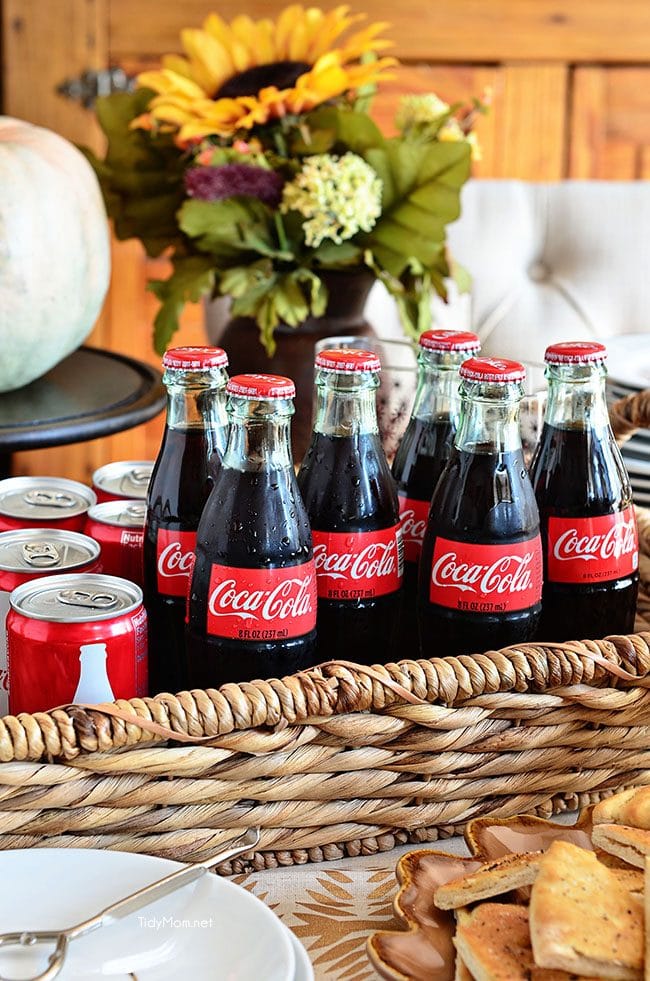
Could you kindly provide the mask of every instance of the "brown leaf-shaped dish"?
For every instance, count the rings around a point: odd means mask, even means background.
[[[455,957],[452,939],[455,932],[455,920],[452,912],[438,910],[433,903],[433,895],[438,886],[479,867],[480,861],[425,849],[410,852],[400,858],[395,872],[401,887],[394,901],[395,914],[407,925],[407,931],[383,931],[372,934],[368,941],[367,949],[370,960],[379,974],[390,981],[453,981],[455,970]]]
[[[546,850],[554,840],[560,839],[591,849],[591,809],[586,809],[575,825],[564,825],[527,815],[503,819],[480,818],[470,822],[466,829],[465,838],[473,857],[465,858],[431,850],[416,850],[403,855],[397,864],[396,873],[400,888],[394,901],[395,914],[405,923],[406,930],[376,932],[370,936],[367,946],[368,956],[377,972],[388,981],[455,981],[455,950],[453,944],[455,920],[452,912],[438,910],[433,904],[433,895],[438,886],[479,867],[483,862],[492,861],[508,853]]]

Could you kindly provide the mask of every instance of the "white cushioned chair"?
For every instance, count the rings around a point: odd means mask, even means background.
[[[650,182],[567,181],[556,183],[533,183],[511,180],[473,180],[462,190],[462,217],[449,228],[448,239],[451,252],[470,272],[473,282],[471,297],[457,297],[446,307],[436,302],[436,322],[441,326],[475,330],[482,339],[483,353],[540,362],[547,344],[564,339],[604,338],[614,334],[650,331]],[[401,331],[394,306],[376,285],[370,297],[367,314],[381,336],[398,338]]]

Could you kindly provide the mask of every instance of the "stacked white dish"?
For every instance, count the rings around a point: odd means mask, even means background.
[[[650,387],[650,333],[622,335],[607,339],[608,363],[607,398],[610,403]],[[650,506],[650,430],[640,430],[622,447],[622,453],[631,481],[635,503],[644,506]]]
[[[70,943],[60,976],[61,981],[90,981],[94,978],[115,981],[178,981],[181,977],[199,981],[221,981],[226,978],[244,981],[313,981],[313,970],[304,948],[267,905],[243,888],[212,873],[145,908]],[[179,868],[178,863],[143,855],[100,850],[34,848],[0,853],[0,875],[7,887],[0,896],[0,931],[61,930],[85,919],[95,912]],[[0,951],[0,976],[14,979],[29,978],[45,970],[53,946],[10,948]]]

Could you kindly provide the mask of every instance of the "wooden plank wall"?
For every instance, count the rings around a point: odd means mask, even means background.
[[[509,0],[400,0],[374,0],[370,3],[353,0],[353,9],[370,11],[374,19],[389,21],[402,67],[377,100],[376,116],[389,131],[399,98],[405,91],[434,92],[451,101],[493,89],[493,109],[478,125],[484,157],[475,167],[475,176],[549,180],[568,178],[639,179],[650,176],[650,0],[643,0]],[[0,0],[2,16],[4,112],[50,127],[76,141],[98,146],[101,139],[91,113],[64,99],[54,91],[62,79],[90,67],[119,64],[132,71],[155,62],[161,54],[178,48],[178,33],[182,26],[198,25],[212,8],[227,18],[246,9],[252,16],[275,15],[283,4],[274,0],[182,0]],[[150,328],[156,301],[145,291],[146,277],[165,275],[165,261],[147,262],[136,242],[114,243],[112,289],[91,341],[157,363],[150,346]],[[94,467],[109,459],[155,457],[162,424],[160,419],[133,431],[87,444],[20,455],[15,463],[20,473],[63,473],[86,480]],[[202,341],[202,311],[188,308],[179,340],[185,344]]]

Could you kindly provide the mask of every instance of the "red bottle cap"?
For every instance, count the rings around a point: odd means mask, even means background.
[[[480,347],[480,340],[478,336],[471,332],[448,330],[430,330],[423,333],[419,339],[419,346],[426,350],[441,351],[478,351]]]
[[[526,369],[521,363],[511,360],[486,357],[482,358],[470,358],[460,366],[460,377],[467,380],[481,382],[505,383],[522,382],[526,376]]]
[[[228,381],[227,390],[228,394],[240,397],[259,400],[286,399],[295,397],[295,386],[293,381],[287,377],[267,374],[241,374],[233,377]]]
[[[163,366],[167,368],[186,370],[199,370],[213,368],[222,368],[228,366],[228,356],[222,348],[206,346],[188,346],[168,349],[163,356]]]
[[[374,352],[365,350],[348,348],[327,349],[319,353],[315,363],[317,368],[325,371],[346,373],[365,372],[377,372],[381,370],[381,363],[379,358]]]
[[[551,345],[545,351],[545,361],[550,364],[582,364],[606,361],[607,355],[606,347],[602,343],[589,341],[579,342],[563,342]]]

